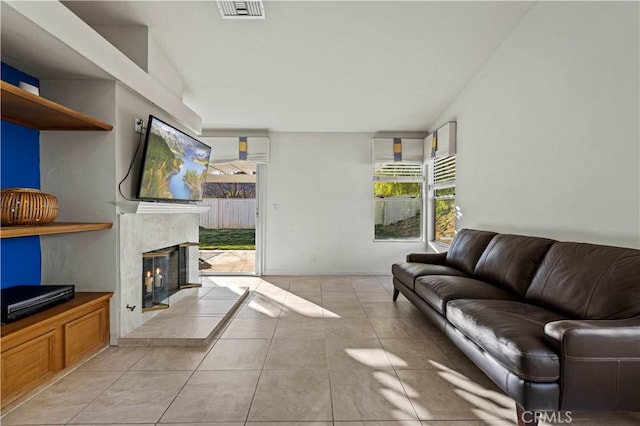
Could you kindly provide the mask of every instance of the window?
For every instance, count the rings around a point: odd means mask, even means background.
[[[456,208],[455,199],[455,184],[456,164],[455,155],[445,157],[437,158],[430,161],[428,165],[429,171],[429,204],[432,215],[430,223],[431,227],[430,238],[431,241],[448,245],[453,239],[455,235]]]
[[[385,240],[410,240],[419,241],[423,239],[423,198],[424,166],[420,164],[395,163],[376,164],[374,170],[374,240],[378,241]]]

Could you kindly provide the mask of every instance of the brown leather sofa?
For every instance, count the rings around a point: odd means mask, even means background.
[[[534,423],[533,415],[524,416],[524,411],[640,411],[640,250],[572,242],[559,242],[549,239],[465,229],[459,231],[446,254],[409,254],[406,261],[392,266],[395,301],[400,292],[430,318],[449,338],[453,343],[509,396],[515,400],[520,424]]]

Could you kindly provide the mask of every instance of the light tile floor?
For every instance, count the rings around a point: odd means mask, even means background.
[[[112,424],[218,426],[315,426],[450,426],[511,425],[515,423],[514,402],[505,396],[405,299],[392,303],[390,276],[299,276],[295,277],[206,277],[203,285],[248,286],[253,291],[219,337],[206,347],[110,347],[31,399],[2,417],[2,425]],[[572,413],[573,423],[582,426],[602,425],[617,426],[640,424],[640,413]]]

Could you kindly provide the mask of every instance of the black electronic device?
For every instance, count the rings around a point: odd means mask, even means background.
[[[11,322],[72,299],[75,297],[75,285],[19,285],[3,289],[0,292],[1,315],[2,323]]]

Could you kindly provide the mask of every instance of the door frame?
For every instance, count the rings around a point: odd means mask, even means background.
[[[265,248],[266,236],[266,217],[267,207],[266,198],[267,164],[261,163],[256,163],[256,206],[255,251],[255,262],[254,275],[259,276],[264,274],[266,254]]]

